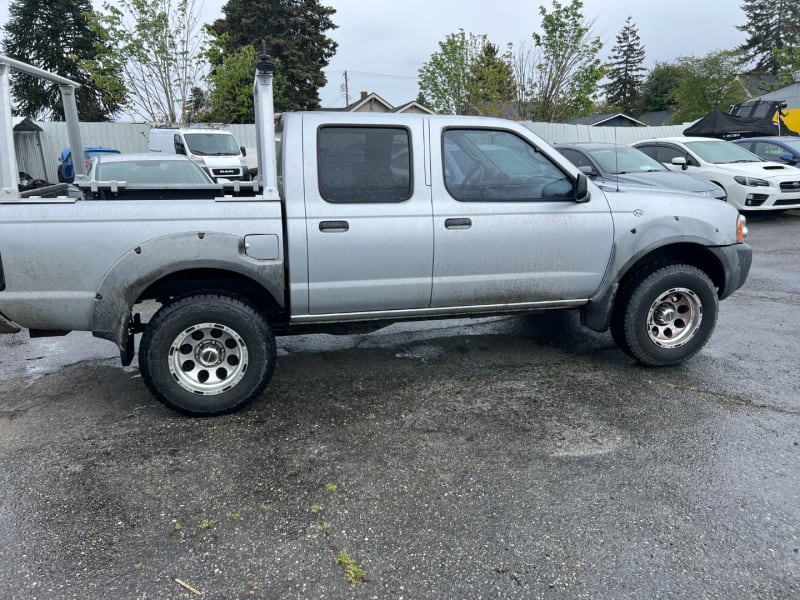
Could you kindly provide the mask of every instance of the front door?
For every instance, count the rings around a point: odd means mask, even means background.
[[[440,143],[432,143],[432,183],[434,202],[434,239],[435,249],[432,307],[467,306],[505,307],[509,305],[586,299],[598,288],[607,267],[613,243],[613,223],[608,204],[602,192],[596,191],[588,202],[576,202],[574,195],[575,178],[537,147],[520,131],[478,127],[468,128],[443,128],[431,133],[432,139],[439,137]]]

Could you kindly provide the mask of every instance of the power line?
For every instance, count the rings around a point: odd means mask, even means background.
[[[343,76],[345,72],[352,75],[357,75],[364,76],[386,78],[390,79],[409,80],[417,80],[417,76],[406,76],[372,72],[358,71],[348,69],[343,71],[334,71],[332,72]]]

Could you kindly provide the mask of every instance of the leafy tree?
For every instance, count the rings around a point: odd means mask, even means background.
[[[91,0],[16,0],[11,3],[9,9],[10,19],[4,27],[3,52],[8,56],[68,78],[82,85],[76,92],[76,98],[79,118],[86,121],[102,121],[110,119],[120,107],[123,96],[94,80],[81,63],[95,57],[95,44],[100,40],[90,29],[87,16],[92,13]],[[64,114],[58,85],[21,73],[13,73],[13,92],[18,113],[25,116],[63,120]],[[103,73],[105,77],[113,77],[119,74],[113,71]]]
[[[221,65],[209,74],[210,91],[207,95],[207,110],[203,115],[203,120],[214,122],[241,123],[253,123],[255,119],[254,101],[252,91],[255,69],[259,57],[252,45],[245,46],[237,53],[225,56],[224,52],[223,39],[217,39],[212,45],[208,53],[209,61]],[[275,74],[273,81],[273,97],[284,97],[286,86],[286,80],[280,59],[273,59]]]
[[[257,54],[261,52],[261,40],[266,40],[267,49],[271,56],[283,65],[285,85],[275,88],[275,110],[301,110],[319,108],[318,90],[327,83],[323,71],[336,51],[337,44],[325,34],[336,27],[331,18],[335,13],[335,9],[321,5],[319,0],[229,0],[222,8],[223,18],[215,21],[209,28],[210,33],[225,50],[212,63],[214,73],[222,67],[222,56],[238,54],[245,46],[252,46]]]
[[[635,110],[646,70],[643,66],[645,51],[640,39],[637,27],[629,16],[626,20],[623,28],[616,38],[616,44],[613,48],[607,76],[610,81],[604,86],[608,104],[619,106],[627,113],[631,113]]]
[[[154,122],[183,122],[191,102],[192,91],[201,83],[205,65],[202,59],[205,39],[197,14],[196,0],[115,0],[115,4],[105,1],[102,10],[92,22],[93,29],[102,39],[96,44],[97,54],[96,60],[85,62],[94,72],[121,71],[122,78],[117,85],[127,93],[127,108],[132,114]]]
[[[439,42],[439,48],[419,70],[419,86],[421,103],[440,114],[468,114],[470,106],[470,84],[472,64],[477,61],[482,47],[486,41],[486,35],[467,34],[461,28],[458,33],[447,35],[445,39]]]
[[[800,4],[795,0],[743,0],[742,7],[748,22],[736,28],[748,34],[747,41],[738,48],[746,60],[756,60],[754,72],[778,74],[781,66],[779,56],[781,50],[785,48],[794,48],[800,45]]]
[[[660,111],[669,109],[677,104],[675,92],[679,85],[680,78],[685,68],[675,63],[661,62],[655,65],[646,78],[642,87],[640,99],[640,112]]]
[[[737,72],[740,63],[735,55],[728,51],[714,51],[703,57],[680,57],[677,62],[682,68],[675,93],[678,110],[674,116],[674,121],[683,122],[704,116],[715,109],[727,110],[730,106],[746,99],[746,92],[737,79]]]
[[[515,83],[509,54],[500,56],[498,48],[483,34],[479,35],[461,31],[449,35],[439,43],[439,48],[419,70],[420,102],[441,114],[499,114],[504,104],[513,100]]]
[[[531,84],[529,92],[529,114],[532,119],[540,121],[563,121],[591,113],[599,80],[604,76],[605,69],[598,56],[603,42],[593,34],[593,22],[585,19],[582,12],[583,6],[581,0],[572,0],[567,6],[553,0],[553,10],[549,13],[544,6],[540,7],[542,33],[532,33],[534,45],[534,71],[530,78]]]

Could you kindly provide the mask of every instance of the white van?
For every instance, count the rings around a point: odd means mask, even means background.
[[[183,154],[200,165],[216,180],[249,180],[248,168],[245,161],[246,151],[244,147],[240,147],[230,131],[209,126],[198,125],[194,127],[181,128],[175,127],[160,127],[150,129],[149,148],[151,152],[161,152],[171,154]]]

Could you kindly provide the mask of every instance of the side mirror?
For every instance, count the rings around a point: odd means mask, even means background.
[[[784,153],[780,154],[779,159],[789,164],[795,164],[797,161],[794,156],[790,153],[786,152],[788,153]]]
[[[174,146],[176,154],[186,155],[185,145],[181,142],[175,141]]]
[[[244,146],[240,146],[240,151],[242,156],[246,156],[247,154],[246,149]]]
[[[590,194],[588,190],[588,180],[586,175],[582,172],[578,174],[578,177],[575,183],[575,201],[581,203],[588,202],[590,198]]]
[[[676,166],[680,166],[682,170],[687,170],[688,166],[687,161],[685,157],[675,157],[671,160],[671,164]]]
[[[586,166],[581,166],[580,165],[579,170],[588,177],[595,177],[598,175],[592,167],[588,165],[584,165]]]

